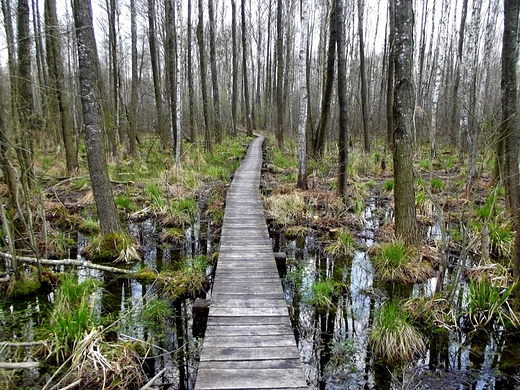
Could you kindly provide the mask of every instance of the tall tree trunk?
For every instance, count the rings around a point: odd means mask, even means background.
[[[213,97],[214,128],[216,142],[219,143],[222,141],[222,130],[220,108],[220,98],[218,84],[218,77],[217,66],[215,36],[216,21],[214,15],[214,9],[213,0],[208,0],[209,31],[210,57],[210,65],[212,85]]]
[[[56,10],[56,0],[45,0],[46,47],[47,51],[47,63],[49,68],[50,96],[49,101],[54,102],[50,105],[55,108],[51,110],[51,114],[57,110],[56,114],[61,120],[55,122],[60,128],[65,148],[67,175],[74,175],[78,170],[77,152],[74,141],[74,136],[72,123],[70,115],[69,101],[67,97],[67,88],[65,84],[65,79],[63,67],[63,59],[61,49],[61,43],[58,20]]]
[[[298,78],[300,107],[299,108],[298,139],[298,176],[297,187],[302,190],[307,190],[307,169],[306,140],[307,118],[307,93],[306,60],[308,33],[308,7],[307,0],[302,0],[300,3],[300,21],[300,43],[298,63]]]
[[[323,154],[327,132],[329,125],[331,102],[332,95],[334,84],[334,74],[338,26],[336,19],[336,8],[333,4],[330,14],[329,29],[329,38],[328,49],[326,59],[326,71],[323,90],[323,94],[321,106],[321,112],[314,144],[314,155],[320,158]]]
[[[463,56],[463,52],[465,32],[467,14],[468,0],[463,0],[461,15],[457,53],[455,63],[455,73],[453,83],[453,101],[451,116],[451,120],[452,138],[457,139],[459,126],[457,126],[457,115],[459,104],[458,98],[461,74],[461,69]],[[459,149],[463,147],[460,137],[457,143],[459,143]],[[459,156],[459,160],[462,160],[462,154],[460,151]]]
[[[78,69],[83,117],[85,128],[85,142],[87,149],[87,160],[92,188],[97,209],[102,234],[121,231],[117,210],[114,202],[103,143],[103,122],[101,116],[99,104],[100,104],[98,85],[98,72],[97,67],[98,61],[96,44],[94,35],[91,4],[90,0],[73,0],[73,7],[78,53]]]
[[[237,109],[238,101],[238,63],[237,34],[236,11],[236,4],[235,0],[231,0],[232,18],[232,99],[231,103],[232,123],[232,129],[231,133],[234,137],[236,134]]]
[[[347,195],[348,149],[348,128],[347,124],[348,116],[347,81],[346,55],[345,21],[344,0],[335,0],[337,28],[338,73],[338,92],[339,114],[339,130],[338,147],[339,151],[338,168],[338,181],[337,188],[338,196],[345,199]]]
[[[387,43],[386,41],[388,63],[386,103],[387,134],[387,143],[389,147],[393,149],[393,133],[394,129],[393,116],[393,108],[395,61],[395,32],[394,28],[395,22],[395,18],[394,1],[392,0],[388,2],[388,24]]]
[[[358,0],[358,27],[359,43],[360,65],[361,96],[362,125],[363,127],[364,151],[368,153],[370,152],[370,145],[368,125],[368,111],[369,109],[367,99],[367,90],[368,92],[365,65],[365,52],[364,35],[363,26],[364,0]]]
[[[242,55],[243,84],[245,107],[245,117],[247,132],[248,137],[253,135],[251,112],[250,114],[250,105],[249,88],[247,66],[247,40],[246,27],[245,4],[245,0],[241,0],[241,24],[242,32],[241,30],[242,42]]]
[[[277,7],[277,39],[276,43],[277,63],[276,90],[277,117],[276,134],[279,149],[283,148],[284,138],[284,112],[285,108],[283,96],[283,76],[284,72],[283,51],[283,27],[282,23],[283,5],[283,0],[278,0]]]
[[[137,125],[138,87],[139,80],[138,77],[138,65],[137,42],[137,23],[136,19],[137,15],[135,0],[130,0],[131,28],[131,93],[129,113],[129,125],[128,129],[129,147],[129,154],[134,157],[136,153]]]
[[[18,110],[20,130],[17,134],[18,137],[17,142],[18,146],[16,150],[21,170],[21,182],[24,187],[31,188],[34,183],[33,150],[33,141],[35,136],[36,118],[32,88],[31,57],[31,46],[29,16],[29,5],[27,0],[19,0],[17,8],[17,39],[18,41],[17,66]]]
[[[195,113],[194,107],[195,105],[193,73],[192,48],[192,0],[188,0],[187,19],[187,67],[188,89],[188,98],[189,120],[189,127],[190,141],[195,143]]]
[[[205,142],[206,150],[211,153],[212,152],[211,129],[211,123],[209,109],[209,105],[207,93],[207,75],[205,53],[204,39],[203,26],[204,22],[203,13],[203,1],[199,0],[198,5],[198,14],[197,37],[199,48],[199,55],[201,78],[201,84],[203,103],[203,110],[205,125]]]
[[[518,21],[519,5],[518,1],[508,0],[504,0],[504,26],[502,56],[502,79],[501,83],[502,97],[502,121],[500,125],[500,138],[504,139],[505,150],[503,172],[503,180],[505,188],[505,196],[507,208],[512,215],[520,216],[520,200],[518,162],[518,129],[517,106],[517,90],[518,34]]]
[[[157,39],[156,28],[156,17],[155,0],[148,0],[148,14],[149,30],[148,35],[150,50],[150,58],[152,69],[152,73],[154,88],[155,99],[157,114],[157,125],[163,149],[168,149],[168,141],[169,137],[163,112],[162,95],[160,77],[159,62],[156,39]]]
[[[166,39],[165,48],[166,58],[165,58],[167,74],[168,88],[169,93],[168,98],[170,109],[170,137],[172,141],[172,156],[176,156],[177,134],[177,86],[176,63],[176,59],[175,24],[174,20],[175,16],[173,0],[165,0],[165,15]]]
[[[445,63],[447,31],[447,26],[449,14],[449,0],[443,0],[441,10],[440,28],[437,39],[434,70],[434,87],[432,99],[431,128],[430,126],[430,157],[434,158],[436,154],[436,135],[438,131],[438,121],[440,114],[438,104],[440,94],[442,77],[444,72]]]
[[[395,219],[395,235],[410,245],[418,241],[419,235],[416,217],[412,149],[413,118],[415,106],[414,102],[413,63],[413,39],[414,35],[413,10],[413,0],[393,0],[395,9],[395,81],[393,119],[394,123],[393,138],[394,184]]]
[[[505,146],[505,169],[504,175],[506,191],[506,203],[516,220],[516,227],[515,246],[513,266],[513,281],[520,281],[520,207],[519,203],[520,189],[518,166],[519,151],[518,132],[517,97],[518,89],[517,85],[518,41],[518,30],[520,3],[516,0],[504,0],[504,24],[502,58],[502,79],[501,83],[502,97],[502,122],[500,126],[500,130]],[[520,290],[518,287],[514,293],[515,298],[514,303],[515,310],[520,310]]]

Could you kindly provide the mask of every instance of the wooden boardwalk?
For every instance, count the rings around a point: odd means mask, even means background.
[[[195,389],[308,389],[304,376],[288,312],[269,237],[259,193],[259,182],[262,159],[262,149],[263,137],[258,137],[251,143],[246,157],[236,174],[228,192],[221,238],[221,242],[209,316],[203,344]]]

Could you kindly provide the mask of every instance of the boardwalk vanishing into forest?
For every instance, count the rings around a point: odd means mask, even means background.
[[[253,141],[244,160],[237,172],[228,192],[218,261],[206,331],[202,348],[195,389],[308,389],[299,356],[268,232],[259,192],[259,183],[262,160],[262,145],[264,138],[260,136]]]

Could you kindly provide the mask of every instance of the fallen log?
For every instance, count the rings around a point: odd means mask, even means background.
[[[35,368],[39,366],[39,362],[0,362],[0,369],[30,369]]]
[[[35,264],[39,263],[45,265],[57,266],[62,265],[69,265],[81,267],[85,267],[102,271],[113,272],[111,273],[133,274],[134,271],[124,269],[116,267],[107,266],[93,263],[89,261],[78,260],[74,259],[65,259],[57,260],[41,259],[39,260],[35,258],[29,257],[16,256],[16,260],[27,263]],[[0,252],[0,257],[6,259],[12,260],[12,255],[7,253]]]

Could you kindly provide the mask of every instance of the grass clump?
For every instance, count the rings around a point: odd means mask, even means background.
[[[54,353],[58,362],[65,361],[70,355],[76,344],[83,339],[85,332],[87,332],[96,325],[94,314],[94,306],[93,293],[100,287],[100,283],[92,279],[87,279],[79,284],[75,276],[67,275],[61,279],[61,285],[54,293],[54,303],[50,314],[46,323],[44,323],[44,329],[53,344]]]
[[[325,252],[332,256],[339,258],[345,258],[353,255],[357,244],[352,234],[349,230],[344,228],[337,229],[336,239],[325,247]]]
[[[120,209],[124,210],[126,212],[131,212],[135,209],[135,205],[131,197],[125,194],[121,194],[116,196],[115,199],[116,206]]]
[[[520,326],[520,321],[508,303],[508,300],[517,286],[517,283],[513,283],[505,289],[500,286],[495,286],[486,278],[480,278],[480,280],[470,280],[469,285],[469,290],[468,301],[466,309],[466,317],[475,328],[484,328],[496,321],[501,325],[505,327],[511,324],[515,327]]]
[[[161,272],[157,277],[158,283],[162,291],[173,299],[178,299],[186,297],[193,296],[198,292],[202,290],[206,287],[207,281],[206,269],[209,264],[210,259],[206,256],[199,256],[192,259],[186,260],[180,269],[171,271]]]
[[[389,179],[384,182],[382,187],[384,191],[390,192],[393,191],[394,187],[394,181],[393,179]]]
[[[416,283],[423,282],[433,275],[433,270],[430,264],[419,261],[417,251],[411,247],[407,247],[402,241],[394,241],[396,242],[385,243],[379,246],[371,247],[372,261],[377,276],[383,281],[387,282]]]
[[[88,219],[83,219],[80,223],[78,227],[78,231],[83,234],[86,235],[90,235],[99,234],[100,232],[100,227],[99,222],[94,220],[90,218],[86,218]]]
[[[430,186],[433,193],[437,193],[441,192],[444,188],[444,183],[441,178],[433,177],[430,180]]]
[[[112,261],[116,263],[129,263],[136,260],[140,260],[139,248],[132,237],[128,237],[125,233],[108,233],[96,237],[83,249],[82,254],[88,259],[93,261],[102,262]]]
[[[284,229],[283,233],[285,238],[292,240],[297,239],[304,239],[307,235],[310,229],[304,226],[291,226],[293,227],[288,227]]]
[[[423,338],[417,329],[413,326],[409,317],[405,311],[401,310],[398,302],[394,301],[390,301],[383,304],[376,313],[374,321],[373,329],[369,337],[370,344],[375,353],[379,356],[387,363],[393,365],[400,364],[411,361],[415,357],[426,352],[426,346]]]
[[[165,202],[164,191],[161,186],[156,183],[151,183],[146,186],[146,187],[145,191],[147,196],[149,196],[152,202],[152,205],[156,206],[157,208],[161,209],[165,206]]]
[[[168,228],[161,234],[160,239],[162,242],[174,245],[180,245],[184,243],[185,239],[185,234],[183,229],[175,227],[171,228]]]
[[[319,308],[324,308],[333,307],[337,297],[341,290],[341,284],[337,282],[332,279],[324,279],[326,280],[315,281],[312,285],[309,295],[305,299],[306,303],[310,304]]]
[[[266,209],[267,213],[273,217],[276,223],[280,226],[288,226],[295,225],[300,221],[305,219],[305,211],[306,213],[304,197],[300,192],[293,192],[288,194],[275,194],[265,199]]]

